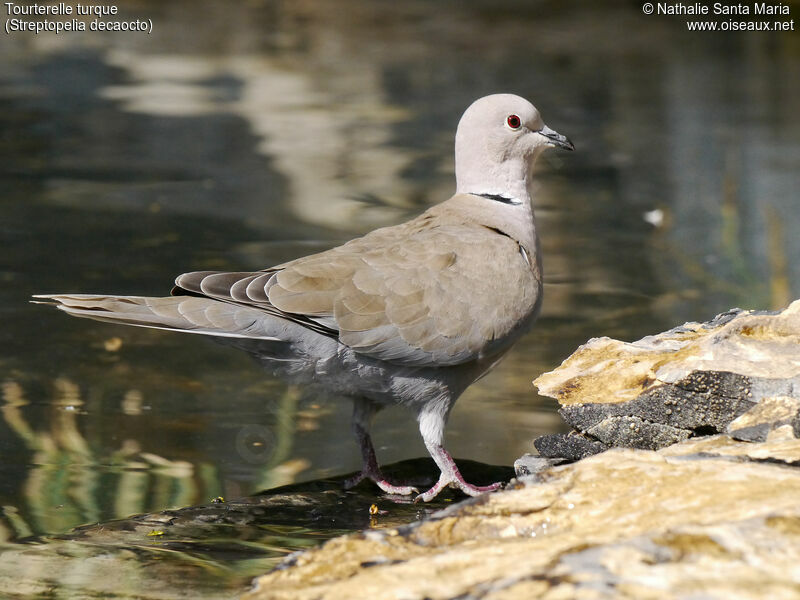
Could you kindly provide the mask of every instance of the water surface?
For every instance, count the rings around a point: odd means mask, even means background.
[[[498,91],[515,92],[533,100],[550,126],[574,140],[576,153],[547,153],[539,163],[535,203],[545,255],[546,286],[543,313],[534,329],[494,372],[467,390],[455,408],[447,432],[447,447],[458,457],[505,465],[530,448],[533,438],[562,428],[552,401],[537,396],[530,380],[554,367],[589,337],[605,335],[631,340],[731,308],[779,308],[800,295],[800,121],[800,45],[797,34],[689,34],[680,20],[643,16],[636,4],[529,2],[252,2],[236,6],[208,1],[163,3],[141,0],[125,8],[130,16],[153,18],[154,34],[7,35],[0,38],[0,387],[0,541],[63,532],[83,524],[250,494],[269,487],[346,473],[359,467],[359,453],[349,437],[349,403],[339,398],[322,398],[269,377],[244,355],[195,337],[76,320],[26,301],[33,292],[100,292],[155,295],[168,293],[174,274],[199,269],[257,269],[340,243],[382,225],[397,223],[448,197],[453,192],[452,145],[457,119],[472,99]],[[380,414],[373,432],[381,461],[389,462],[426,455],[412,417],[399,409]],[[232,568],[244,583],[251,569]]]

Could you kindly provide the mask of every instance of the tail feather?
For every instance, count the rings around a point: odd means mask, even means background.
[[[282,339],[269,334],[270,321],[275,319],[256,309],[205,298],[190,296],[158,297],[93,295],[89,294],[48,294],[33,296],[71,315],[105,322],[215,336],[280,341]]]

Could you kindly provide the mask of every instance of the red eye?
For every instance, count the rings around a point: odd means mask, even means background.
[[[521,119],[516,115],[513,114],[507,117],[507,124],[511,129],[516,130],[520,128],[521,124]]]

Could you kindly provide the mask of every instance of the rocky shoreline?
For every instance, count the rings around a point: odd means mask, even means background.
[[[800,440],[785,436],[765,442],[742,442],[720,435],[689,440],[658,451],[614,449],[569,465],[557,466],[518,481],[505,491],[465,501],[416,524],[379,531],[368,531],[331,540],[321,547],[289,558],[276,570],[259,578],[246,600],[345,598],[441,599],[580,598],[682,598],[700,594],[705,598],[800,598]]]

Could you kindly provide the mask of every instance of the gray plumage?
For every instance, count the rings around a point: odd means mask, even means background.
[[[549,145],[573,149],[569,140],[544,126],[535,108],[522,98],[505,94],[480,98],[463,114],[456,137],[457,192],[453,197],[405,223],[376,230],[336,248],[257,272],[193,272],[178,276],[171,296],[164,298],[75,294],[38,295],[71,315],[122,324],[189,332],[216,337],[250,352],[271,370],[296,382],[315,382],[354,399],[353,429],[362,449],[364,468],[353,484],[366,476],[391,493],[411,493],[414,488],[389,484],[380,473],[368,431],[371,417],[382,405],[405,404],[417,413],[424,442],[442,471],[438,484],[419,497],[428,501],[449,483],[472,495],[495,487],[480,488],[466,483],[442,445],[444,424],[455,400],[467,386],[491,369],[535,319],[542,300],[542,266],[529,190],[532,166],[539,153]]]

